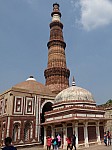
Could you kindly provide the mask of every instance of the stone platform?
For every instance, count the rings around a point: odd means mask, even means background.
[[[106,146],[103,144],[101,145],[97,145],[91,146],[87,148],[82,147],[84,148],[79,148],[76,150],[112,150],[112,145],[110,146]],[[44,148],[35,146],[35,147],[19,148],[17,149],[19,150],[47,150],[47,147],[46,149]],[[59,148],[59,150],[64,150],[60,148]],[[51,150],[52,150],[52,149],[51,148]],[[73,150],[74,150],[74,149],[73,148]]]

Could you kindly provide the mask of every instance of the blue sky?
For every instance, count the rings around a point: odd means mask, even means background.
[[[70,83],[71,86],[72,78],[75,75],[76,85],[84,88],[88,90],[93,94],[94,98],[98,104],[105,103],[108,99],[112,99],[112,0],[56,0],[58,1],[50,0],[0,0],[0,93],[10,88],[14,85],[20,82],[24,81],[32,74],[38,82],[45,83],[44,72],[47,66],[48,53],[47,44],[49,37],[50,32],[49,28],[49,24],[51,21],[52,4],[56,2],[60,4],[60,10],[62,14],[61,22],[63,23],[64,27],[63,31],[64,39],[67,45],[66,49],[66,53],[67,67],[71,70]]]

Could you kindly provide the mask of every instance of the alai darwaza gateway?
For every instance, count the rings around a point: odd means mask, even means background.
[[[106,121],[105,117],[104,116],[105,111],[104,110],[100,108],[100,110],[96,105],[96,103],[91,93],[87,90],[83,88],[76,86],[74,76],[73,78],[72,85],[70,88],[69,86],[61,90],[61,92],[58,92],[57,97],[56,95],[52,108],[54,109],[45,113],[45,122],[43,123],[42,124],[44,128],[44,146],[46,146],[46,140],[47,136],[51,136],[53,138],[58,134],[60,134],[61,138],[61,147],[64,148],[67,146],[66,138],[73,135],[74,133],[76,136],[76,147],[84,146],[87,147],[91,144],[100,144],[103,139],[104,128]],[[50,59],[50,55],[52,59],[52,54],[53,52],[56,57],[59,50],[63,53],[62,49],[63,51],[65,45],[64,41],[58,39],[58,38],[60,34],[58,36],[59,31],[63,31],[62,30],[63,25],[60,20],[61,18],[61,14],[59,10],[59,4],[54,4],[53,7],[53,11],[51,15],[52,17],[52,21],[50,25],[51,33],[51,38],[48,44],[49,52],[49,61]],[[65,71],[66,76],[69,76],[69,70],[66,69],[66,73]],[[53,31],[54,31],[57,30],[56,34],[52,35]],[[47,77],[51,78],[50,77],[46,75],[47,71],[45,71],[46,78]],[[57,51],[55,51],[54,46],[57,47]],[[51,70],[51,75],[53,71],[54,70]],[[56,42],[55,38],[56,36],[57,40]],[[52,40],[53,35],[54,39]]]

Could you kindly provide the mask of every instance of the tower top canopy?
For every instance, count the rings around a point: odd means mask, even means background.
[[[60,7],[59,4],[55,3],[53,5],[53,12],[51,14],[52,17],[52,21],[60,21],[61,15],[59,8]]]
[[[58,3],[54,3],[53,6],[54,8],[57,4],[58,7],[60,7]]]

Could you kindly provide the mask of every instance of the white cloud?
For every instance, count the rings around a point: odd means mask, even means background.
[[[80,19],[79,17],[78,22],[84,29],[89,31],[90,30],[103,26],[110,24],[112,24],[112,0],[78,0],[78,3],[80,7],[79,6],[80,10]],[[76,1],[75,0],[71,0],[72,5],[74,5]],[[78,6],[76,2],[76,7]]]

